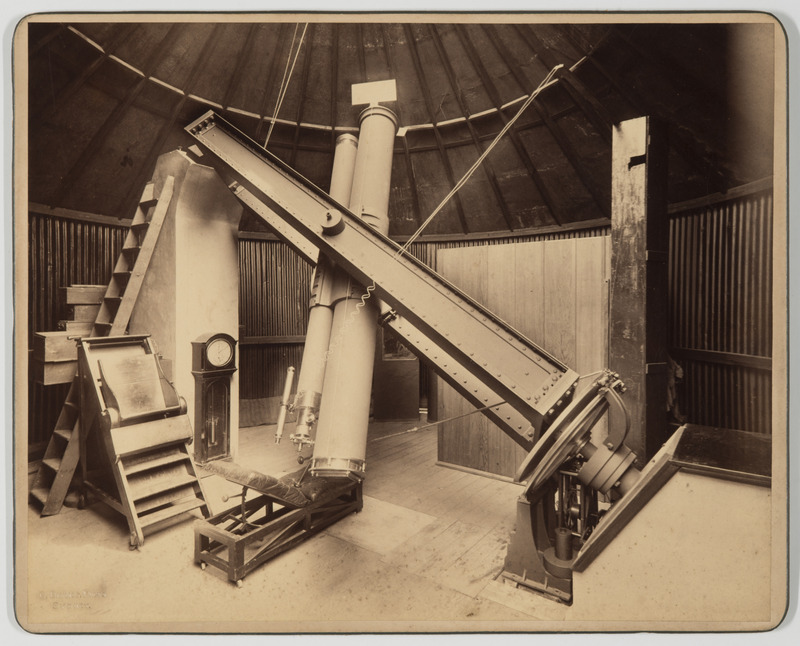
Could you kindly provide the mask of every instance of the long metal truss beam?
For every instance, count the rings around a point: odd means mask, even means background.
[[[309,181],[211,111],[185,128],[210,154],[212,164],[238,197],[296,248],[305,248],[308,256],[308,243],[329,257],[361,283],[370,286],[371,297],[379,297],[385,304],[387,324],[447,381],[477,406],[492,406],[484,412],[523,447],[529,448],[571,399],[579,375],[413,257],[402,253],[399,246],[358,218]],[[273,226],[279,220],[284,226]]]

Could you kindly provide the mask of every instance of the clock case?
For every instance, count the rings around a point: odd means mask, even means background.
[[[194,449],[196,461],[201,464],[217,459],[223,459],[230,456],[230,396],[231,378],[236,369],[236,340],[230,335],[223,333],[208,333],[200,336],[192,342],[192,373],[195,379],[194,425],[195,438]],[[207,348],[219,338],[231,345],[231,355],[229,361],[221,366],[215,366],[208,360]]]
[[[233,373],[236,369],[235,365],[236,353],[236,340],[230,335],[223,333],[208,333],[200,336],[192,342],[192,369],[193,375],[201,371],[205,373],[220,371]],[[208,360],[207,349],[212,343],[219,339],[223,340],[230,344],[231,348],[231,356],[228,362],[221,366],[215,366]]]

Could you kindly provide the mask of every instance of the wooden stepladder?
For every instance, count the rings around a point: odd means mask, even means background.
[[[185,400],[179,396],[163,372],[157,355],[148,335],[128,335],[82,338],[79,342],[78,354],[80,390],[80,461],[84,496],[90,494],[124,516],[128,522],[131,549],[142,546],[146,535],[175,522],[189,512],[199,508],[204,517],[210,515],[203,488],[189,451],[193,434]]]
[[[124,334],[126,330],[172,198],[174,183],[174,177],[167,177],[159,195],[155,196],[155,184],[151,181],[145,187],[92,329],[92,337],[98,337]],[[30,492],[32,498],[42,504],[42,516],[57,514],[61,510],[80,459],[80,390],[76,374],[71,385],[39,469],[33,480]]]

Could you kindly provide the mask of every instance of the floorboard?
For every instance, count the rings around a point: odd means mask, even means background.
[[[405,433],[414,423],[378,423],[370,425],[363,511],[344,518],[322,532],[250,573],[239,590],[213,567],[203,571],[193,563],[193,522],[182,523],[148,537],[140,551],[128,552],[128,529],[121,515],[96,502],[83,511],[68,507],[58,515],[42,519],[33,505],[28,508],[30,617],[33,622],[88,623],[109,631],[138,626],[143,617],[191,631],[247,626],[281,632],[325,630],[339,632],[353,626],[408,629],[421,621],[430,630],[473,629],[502,622],[503,629],[536,630],[538,626],[525,605],[529,592],[496,588],[513,524],[519,485],[438,465],[436,427]],[[289,424],[279,445],[274,442],[274,425],[241,429],[237,464],[275,477],[302,469],[289,437],[294,427]],[[239,497],[224,502],[222,497],[240,494],[242,488],[199,467],[212,514],[238,505]],[[46,599],[60,590],[101,591],[85,613],[56,612]],[[191,604],[181,602],[191,589]]]

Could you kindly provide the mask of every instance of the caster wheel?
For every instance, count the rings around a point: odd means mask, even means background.
[[[207,563],[203,562],[201,562],[200,565],[201,570],[206,570],[207,566]]]
[[[298,456],[297,459],[298,464],[302,464],[301,465],[304,463],[305,459],[303,456]]]
[[[236,584],[237,588],[242,588],[243,584],[243,583],[242,579],[240,579],[236,581]]]
[[[86,508],[87,504],[86,496],[83,494],[81,494],[78,499],[77,507],[80,511]]]

